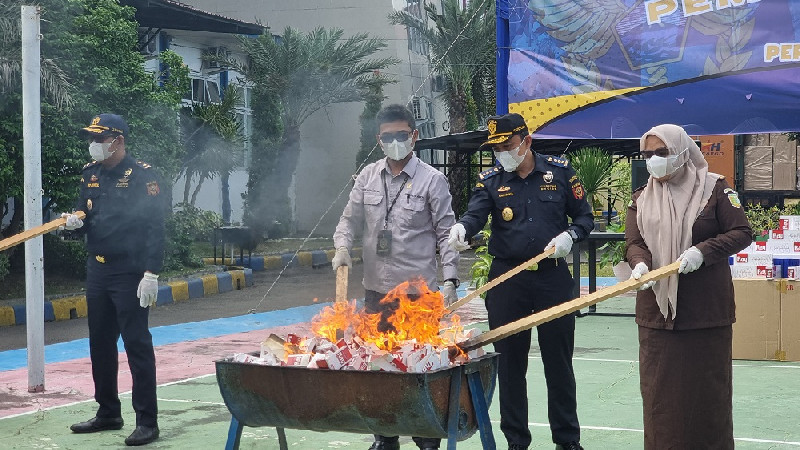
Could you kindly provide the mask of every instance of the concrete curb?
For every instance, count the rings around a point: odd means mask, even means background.
[[[199,278],[191,278],[186,280],[169,282],[159,286],[156,306],[185,301],[193,298],[206,297],[212,295],[253,286],[253,270],[249,268],[238,270],[231,270],[214,274],[204,275]],[[85,295],[59,298],[44,302],[44,322],[73,319],[87,316],[87,307]],[[22,305],[6,306],[0,306],[0,326],[21,325],[26,324],[26,307]]]
[[[235,265],[247,267],[255,271],[278,269],[285,267],[310,266],[314,268],[318,268],[330,264],[335,254],[335,249],[329,249],[326,250],[301,251],[297,253],[296,258],[294,253],[286,253],[278,255],[255,255],[247,257],[224,258],[222,257],[216,258],[216,264],[227,265]],[[351,250],[351,257],[354,259],[360,259],[362,255],[362,249],[358,247]],[[215,258],[202,258],[204,264],[209,265],[215,265]]]

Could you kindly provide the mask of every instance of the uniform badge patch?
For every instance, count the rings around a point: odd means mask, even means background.
[[[152,182],[147,183],[147,191],[148,195],[155,196],[159,194],[160,192],[159,186],[158,186],[157,182],[154,181]]]
[[[93,204],[91,199],[87,199],[87,210],[91,211],[93,207]]]
[[[584,198],[585,194],[583,187],[580,183],[577,183],[572,186],[572,191],[575,199],[576,199],[580,200]]]
[[[510,190],[510,187],[506,186],[500,186],[497,191],[500,192],[505,192]]]
[[[507,221],[511,221],[513,218],[513,212],[511,208],[509,207],[505,207],[502,211],[502,216],[503,220]]]
[[[91,182],[95,182],[99,179],[98,178],[97,176],[93,174],[90,179]]]
[[[479,182],[477,182],[475,186],[475,188],[481,188],[485,187],[483,183]]]
[[[546,183],[552,183],[554,176],[552,172],[553,171],[548,171],[544,174],[543,178]]]
[[[741,203],[738,197],[738,193],[734,191],[727,194],[729,200],[732,206],[736,208],[741,208]]]

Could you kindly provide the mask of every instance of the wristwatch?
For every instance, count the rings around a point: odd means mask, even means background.
[[[456,288],[457,288],[460,286],[460,282],[459,279],[455,278],[449,278],[451,279],[446,279],[445,282],[449,281],[453,282]]]
[[[578,241],[578,236],[575,230],[573,229],[569,229],[568,232],[572,239],[573,243]]]

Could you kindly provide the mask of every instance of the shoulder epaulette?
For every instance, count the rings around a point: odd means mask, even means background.
[[[552,165],[559,167],[564,167],[564,168],[568,167],[569,163],[569,161],[565,159],[557,157],[552,156],[548,156],[547,158],[546,156],[546,161]]]
[[[96,161],[92,161],[83,166],[82,170],[86,170],[86,169],[98,164],[98,162]]]
[[[139,166],[145,169],[148,169],[152,167],[151,165],[140,160],[137,160],[136,163]]]
[[[494,167],[485,171],[481,172],[478,176],[480,180],[485,180],[500,173],[501,171],[501,167],[499,166],[494,166]]]

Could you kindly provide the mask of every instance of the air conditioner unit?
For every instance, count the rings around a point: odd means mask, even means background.
[[[419,121],[423,120],[427,120],[429,118],[428,109],[428,102],[426,98],[422,97],[414,96],[411,102],[411,107],[415,120]]]

